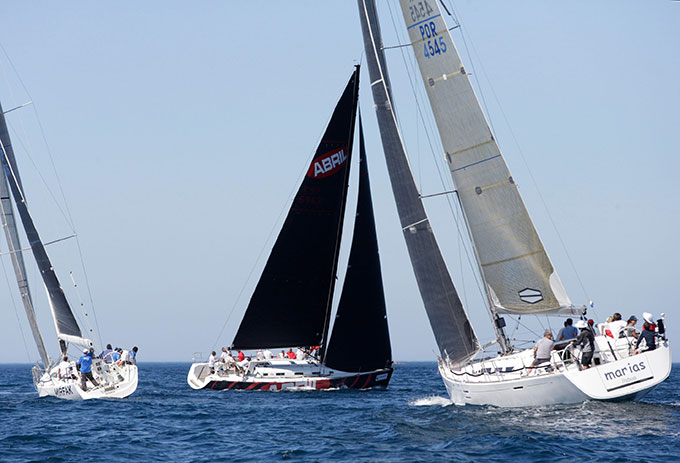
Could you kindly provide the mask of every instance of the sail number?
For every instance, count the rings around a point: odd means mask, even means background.
[[[447,47],[443,36],[437,35],[436,28],[434,21],[430,21],[429,23],[425,23],[419,26],[420,32],[424,47],[424,56],[428,58],[441,54],[446,53]]]
[[[433,12],[432,8],[427,1],[420,1],[411,6],[410,4],[409,9],[412,20],[415,22],[419,20],[430,16]]]

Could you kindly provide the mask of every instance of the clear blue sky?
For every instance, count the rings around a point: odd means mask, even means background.
[[[30,98],[0,52],[0,99],[6,109],[34,99],[80,239],[103,342],[127,347],[138,344],[142,360],[190,360],[193,352],[211,350],[233,305],[234,311],[217,345],[229,345],[264,261],[256,258],[273,243],[267,239],[303,171],[354,64],[362,59],[363,46],[355,1],[326,2],[54,2],[10,1],[0,3],[0,39],[30,94]],[[678,130],[680,126],[680,2],[457,0],[452,6],[462,22],[473,63],[468,66],[479,81],[498,140],[551,257],[573,301],[583,303],[593,298],[600,319],[612,313],[666,312],[672,335],[680,321],[676,292],[680,253],[677,241],[680,206]],[[394,356],[398,360],[433,360],[436,348],[407,257],[388,180],[364,68],[362,99]],[[413,109],[412,91],[403,68],[401,50],[389,51],[396,99],[413,166],[424,194],[442,191]],[[439,240],[480,337],[487,341],[491,333],[479,295],[459,255],[457,235],[442,199],[427,202]],[[6,255],[9,287],[0,274],[0,362],[25,362],[37,359]],[[66,236],[71,231],[15,137],[29,202],[44,241]],[[35,161],[56,196],[59,190],[31,107],[7,115],[14,130],[31,144]],[[87,301],[77,250],[72,240],[47,248],[72,302],[79,305],[67,272],[74,270]],[[30,272],[42,330],[52,356],[57,349],[44,292]],[[405,33],[396,1],[391,6],[397,37],[386,2],[380,1],[386,45],[397,45]],[[587,293],[583,292],[537,192],[543,196]],[[457,45],[467,64],[466,48],[456,32]]]

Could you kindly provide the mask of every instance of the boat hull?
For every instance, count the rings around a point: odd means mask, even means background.
[[[188,384],[194,389],[227,390],[247,390],[270,391],[295,390],[357,389],[386,388],[391,378],[393,368],[388,368],[367,372],[355,373],[330,370],[315,363],[295,362],[289,364],[255,368],[250,374],[219,373],[209,373],[209,366],[204,363],[194,363],[190,369],[187,379]],[[268,369],[273,371],[267,374]]]
[[[668,341],[662,341],[656,349],[636,355],[627,355],[627,349],[605,351],[600,353],[601,364],[582,370],[576,362],[562,362],[558,352],[553,352],[553,359],[548,366],[528,372],[524,365],[530,365],[530,350],[508,358],[499,358],[476,364],[477,370],[453,370],[440,361],[439,370],[451,400],[458,405],[490,405],[502,407],[524,407],[579,403],[588,400],[611,401],[633,401],[641,399],[667,378],[671,370],[671,354]],[[496,362],[505,362],[502,367],[487,368]],[[611,351],[617,354],[608,359]]]
[[[109,398],[114,399],[124,398],[134,393],[138,385],[138,369],[136,365],[125,365],[112,368],[104,373],[94,375],[101,386],[95,388],[88,380],[86,391],[81,388],[80,379],[60,379],[47,373],[43,374],[34,384],[40,398],[50,396],[66,400],[83,400]]]

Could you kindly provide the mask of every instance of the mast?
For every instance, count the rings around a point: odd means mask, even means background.
[[[390,85],[375,4],[374,0],[358,0],[361,23],[374,102],[385,156],[402,230],[423,302],[442,357],[453,362],[463,362],[473,357],[481,348],[460,300],[442,256],[412,174],[398,127],[390,90]]]
[[[318,353],[322,363],[325,361],[333,298],[337,277],[337,269],[339,258],[342,233],[344,222],[346,204],[351,166],[351,158],[354,136],[355,121],[358,103],[359,89],[360,66],[355,64],[353,98],[353,103],[351,113],[349,132],[347,136],[348,144],[348,166],[345,173],[343,196],[341,206],[340,219],[337,232],[335,254],[331,276],[331,285],[329,290],[326,308],[323,332],[321,344],[321,351]]]
[[[306,174],[295,197],[252,296],[232,344],[233,348],[248,349],[301,346],[323,346],[326,341],[336,275],[338,256],[347,191],[354,124],[358,94],[358,67],[350,78],[338,102]]]
[[[16,222],[11,202],[7,176],[3,168],[0,181],[0,213],[8,247],[22,300],[30,328],[42,362],[45,368],[49,367],[50,361],[38,326],[31,295]],[[0,154],[4,157],[7,146],[11,146],[5,118],[0,103]]]
[[[392,358],[378,246],[371,194],[368,167],[364,143],[361,116],[359,122],[359,151],[360,159],[359,188],[353,237],[346,275],[324,364],[333,369],[348,372],[371,371],[391,366]]]
[[[67,343],[73,343],[86,347],[92,347],[92,341],[82,337],[81,331],[66,298],[28,209],[21,181],[5,120],[4,113],[0,118],[0,140],[2,144],[1,162],[4,174],[11,192],[25,232],[48,295],[48,299],[60,345],[61,354],[66,354]]]

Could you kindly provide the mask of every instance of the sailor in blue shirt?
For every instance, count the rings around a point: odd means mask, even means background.
[[[113,361],[113,363],[116,363],[119,359],[120,361],[120,350],[121,350],[118,346],[113,352],[111,355],[111,357]]]
[[[130,352],[129,354],[130,356],[130,362],[131,364],[136,365],[136,356],[138,351],[138,347],[136,346],[134,346]]]
[[[557,338],[558,341],[566,340],[578,337],[578,331],[573,325],[573,321],[571,318],[567,318],[562,329],[559,330]]]
[[[81,388],[83,391],[87,391],[86,381],[89,380],[95,387],[99,386],[98,382],[94,379],[92,372],[93,354],[87,349],[83,349],[83,354],[76,363],[77,366],[80,372],[81,382]]]
[[[113,351],[112,348],[111,344],[107,344],[106,348],[99,356],[99,358],[103,359],[105,363],[111,363],[112,361],[111,356]]]

